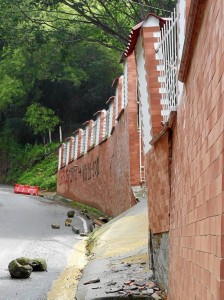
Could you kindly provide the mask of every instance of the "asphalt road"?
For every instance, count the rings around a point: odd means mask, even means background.
[[[49,200],[39,197],[14,194],[12,188],[0,185],[0,300],[42,300],[47,299],[47,294],[53,283],[59,276],[66,266],[69,255],[75,244],[83,238],[73,233],[70,227],[65,227],[64,223],[67,216],[68,208],[58,205]],[[8,265],[11,260],[21,256],[25,256],[33,258],[37,257],[44,258],[47,262],[48,268],[48,272],[38,272],[32,273],[30,278],[26,279],[12,279],[9,274],[8,269]],[[53,223],[59,224],[62,227],[58,230],[50,228]],[[78,227],[82,223],[79,218]]]

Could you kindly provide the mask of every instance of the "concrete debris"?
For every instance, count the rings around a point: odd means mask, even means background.
[[[123,283],[126,285],[128,285],[132,283],[132,281],[130,280]]]
[[[152,298],[156,300],[161,300],[162,298],[156,293],[155,293],[151,295]]]
[[[151,294],[147,291],[145,290],[141,292],[141,295],[148,296]]]
[[[154,295],[154,299],[158,300],[161,299],[160,294],[161,292],[154,282],[147,282],[139,281],[131,279],[123,283],[123,291],[127,297],[128,296],[135,295],[150,296]],[[149,287],[150,285],[150,289]]]
[[[93,279],[82,284],[84,284],[84,285],[96,283],[100,282],[100,278],[97,278]]]
[[[65,220],[65,226],[71,226],[72,220],[73,219],[69,219],[69,218]]]
[[[118,294],[121,295],[126,295],[128,294],[124,291],[118,291]]]
[[[73,226],[72,229],[72,230],[75,234],[79,234],[80,232],[80,231],[77,227]]]
[[[112,294],[117,295],[127,297],[131,297],[138,296],[149,299],[153,299],[158,300],[162,299],[160,295],[160,293],[162,293],[154,282],[140,281],[132,279],[124,282],[122,286],[118,284],[117,283],[116,281],[112,280],[106,284],[108,285],[106,286],[114,286],[109,289],[104,291],[107,294]],[[100,282],[100,278],[95,278],[97,279],[94,279],[84,283],[84,285],[94,283]],[[103,287],[97,286],[96,287],[92,287],[92,289],[100,289]]]
[[[100,228],[103,224],[104,226],[104,222],[103,222],[98,219],[93,219],[93,224],[99,226]]]
[[[98,219],[103,222],[106,223],[108,223],[109,219],[108,217],[99,217]]]
[[[108,283],[107,286],[117,285],[116,284],[116,282],[114,281],[112,281]]]
[[[140,287],[145,286],[145,283],[143,282],[135,281],[134,284],[138,286],[142,286]]]
[[[75,211],[68,211],[67,215],[68,217],[69,218],[73,218],[75,214]]]
[[[149,288],[154,288],[156,285],[154,282],[150,281],[151,282],[148,282],[144,285]]]
[[[87,214],[85,214],[86,218],[90,220],[92,218]]]
[[[51,225],[52,229],[60,229],[60,225],[54,224]]]
[[[124,290],[122,289],[124,288],[114,288],[116,289],[111,289],[104,292],[107,294],[112,293],[116,293]]]
[[[80,233],[81,238],[82,237],[84,237],[88,236],[88,233],[87,233],[83,232],[85,233]]]
[[[130,291],[129,290],[128,295],[134,295],[132,296],[136,295],[140,295],[140,292],[136,290],[132,291]]]
[[[131,290],[135,290],[139,288],[135,285],[130,285],[128,289]]]

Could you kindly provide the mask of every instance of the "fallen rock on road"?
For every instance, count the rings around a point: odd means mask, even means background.
[[[32,258],[23,257],[21,257],[11,261],[8,266],[9,274],[10,272],[11,277],[16,278],[22,278],[24,279],[30,277],[32,271],[46,271],[47,269],[47,264],[45,260],[40,258],[30,259]]]
[[[33,268],[28,264],[24,265],[20,264],[17,260],[13,260],[9,263],[8,268],[9,272],[12,278],[19,278],[24,279],[30,277],[30,275],[33,270]]]

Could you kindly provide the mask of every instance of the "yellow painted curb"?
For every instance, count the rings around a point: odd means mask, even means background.
[[[87,264],[86,249],[86,240],[82,240],[75,245],[68,259],[68,263],[66,268],[62,273],[59,278],[55,281],[49,293],[48,294],[48,300],[70,300],[74,299],[77,288],[78,283],[81,276],[81,272],[86,264]]]

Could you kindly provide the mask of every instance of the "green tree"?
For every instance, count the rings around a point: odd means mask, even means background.
[[[59,35],[63,35],[69,41],[83,41],[93,43],[97,43],[121,52],[128,41],[129,32],[133,26],[143,20],[150,11],[161,16],[169,16],[176,4],[177,0],[91,0],[37,0],[33,1],[23,0],[4,0],[4,3],[7,3],[13,13],[14,18],[18,18],[23,30],[28,34],[29,28],[26,27],[28,23],[32,30],[36,32],[38,36],[43,36],[43,30],[46,37],[52,30],[57,31]]]
[[[42,134],[43,136],[44,144],[45,142],[45,135],[47,131],[49,134],[49,140],[50,144],[52,142],[51,137],[51,133],[54,129],[59,123],[59,118],[55,115],[54,111],[50,109],[40,105],[39,103],[34,103],[27,108],[25,119],[29,126],[33,129],[35,135],[36,134]]]

